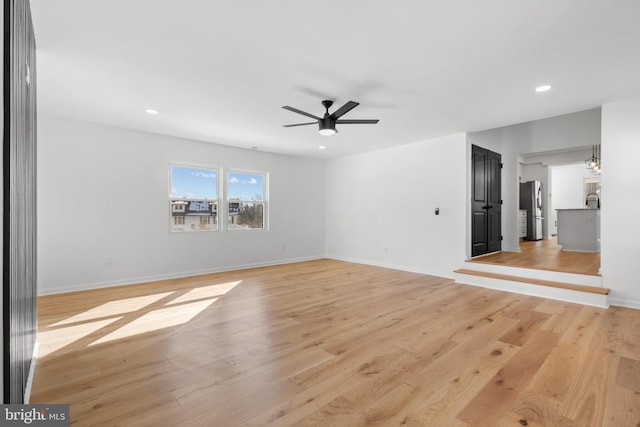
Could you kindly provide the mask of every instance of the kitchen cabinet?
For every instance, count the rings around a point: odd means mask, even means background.
[[[519,210],[518,221],[518,236],[520,239],[524,239],[526,237],[527,233],[527,211],[525,210]]]
[[[562,246],[563,250],[589,252],[600,252],[600,209],[557,209],[557,216],[558,220],[557,229],[557,243]]]

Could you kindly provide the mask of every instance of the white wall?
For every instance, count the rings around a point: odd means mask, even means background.
[[[601,137],[601,108],[589,110],[553,117],[510,126],[512,134],[519,145],[519,154],[539,153],[571,148],[599,145]]]
[[[594,178],[594,175],[589,172],[584,163],[579,164],[556,166],[551,167],[552,180],[551,191],[553,207],[551,227],[553,234],[557,234],[557,214],[556,209],[576,209],[585,208],[584,189],[584,178]]]
[[[638,223],[640,216],[640,182],[637,178],[638,162],[640,155],[640,99],[604,104],[602,108],[602,156],[603,160],[602,181],[601,234],[601,271],[604,286],[612,289],[610,300],[612,304],[640,308],[640,276],[638,272],[638,263],[640,251],[640,227]]]
[[[587,169],[583,163],[576,165],[569,165],[552,167],[553,184],[552,187],[555,209],[576,209],[585,208],[584,191],[584,178],[594,177]]]
[[[467,159],[470,155],[467,151],[466,137],[464,133],[328,161],[326,169],[327,255],[334,258],[379,265],[452,278],[454,269],[459,268],[465,257],[465,244]],[[440,208],[440,215],[433,214],[436,207]]]
[[[325,244],[325,219],[324,163],[320,161],[232,148],[213,144],[49,117],[40,116],[38,123],[38,273],[40,294],[46,294],[245,267],[323,257]],[[170,162],[183,162],[208,166],[265,171],[270,173],[270,231],[217,232],[169,234],[168,179]]]
[[[519,156],[524,154],[537,153],[595,145],[600,144],[601,130],[601,111],[599,108],[500,128],[469,133],[469,142],[501,154],[504,165],[502,179],[503,198],[502,225],[504,238],[503,243],[503,251],[519,251],[519,247],[517,218],[519,207],[519,189],[518,178],[520,174]]]

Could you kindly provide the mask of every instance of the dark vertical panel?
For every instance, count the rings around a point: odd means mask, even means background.
[[[499,204],[501,199],[501,155],[490,151],[487,159],[488,163],[489,185],[487,189],[488,191],[488,199],[491,204]]]
[[[487,160],[487,177],[488,175],[487,195],[488,205],[491,206],[488,212],[488,252],[495,252],[501,250],[502,237],[501,234],[501,209],[502,205],[501,186],[501,155],[492,151],[488,151]]]
[[[472,148],[472,234],[472,256],[477,256],[487,253],[487,215],[486,204],[487,169],[486,164],[487,150],[473,145]]]
[[[3,58],[0,76],[2,81],[1,89],[2,99],[2,107],[0,110],[0,114],[2,117],[2,124],[1,128],[3,136],[3,143],[0,149],[0,171],[4,171],[4,140],[5,118],[5,83],[5,44],[4,40],[6,39],[4,31],[6,27],[5,18],[5,10],[4,3],[0,10],[0,18],[2,21],[2,38],[3,42],[2,46],[3,54]],[[4,349],[4,326],[0,329],[0,346],[3,346],[0,350],[0,402],[4,402]],[[0,206],[4,207],[4,172],[0,173]],[[4,313],[3,315],[4,305],[3,301],[4,295],[4,285],[0,290],[0,318],[4,325]],[[0,271],[4,272],[4,259],[3,255],[4,247],[0,245]],[[0,241],[4,242],[4,227],[0,223]],[[3,279],[0,280],[4,283]]]
[[[487,221],[485,212],[478,212],[473,214],[473,229],[475,230],[473,234],[472,241],[474,245],[478,251],[484,251],[481,253],[486,253],[487,231],[486,225]]]
[[[474,175],[473,184],[473,201],[484,202],[486,197],[486,153],[482,150],[474,150],[473,155],[473,177]]]
[[[37,309],[36,244],[36,103],[35,42],[28,0],[4,0],[3,102],[4,106],[3,151],[3,372],[4,403],[23,403],[36,337]]]
[[[501,250],[501,155],[477,146],[472,145],[472,245],[471,255],[476,256]]]

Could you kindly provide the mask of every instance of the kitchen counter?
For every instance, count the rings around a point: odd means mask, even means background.
[[[563,250],[587,252],[600,252],[600,209],[557,209],[557,238],[558,244],[562,246]]]

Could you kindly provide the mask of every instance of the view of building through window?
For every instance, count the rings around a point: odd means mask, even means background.
[[[238,172],[228,172],[227,177],[228,222],[228,227],[230,230],[265,229],[266,179],[266,175],[258,173]]]
[[[217,170],[171,165],[171,191],[170,196],[171,232],[200,231],[216,231],[218,223]]]

